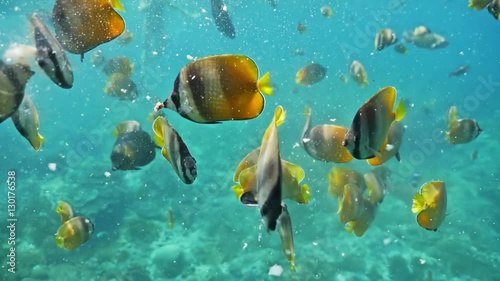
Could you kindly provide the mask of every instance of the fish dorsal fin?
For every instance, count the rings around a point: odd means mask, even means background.
[[[271,96],[273,93],[273,89],[270,83],[270,74],[271,73],[267,72],[258,80],[257,85],[259,91],[269,96]]]
[[[296,179],[299,184],[304,178],[305,176],[304,170],[299,166],[287,161],[283,160],[282,161],[282,165],[284,169],[288,170],[288,171],[292,177]]]
[[[425,209],[425,201],[423,197],[420,193],[418,193],[413,197],[412,212],[414,213],[418,213]]]
[[[436,198],[439,194],[439,192],[433,182],[428,182],[423,185],[420,192],[426,204],[432,207],[435,205]]]
[[[400,101],[399,101],[395,111],[395,121],[400,121],[405,117],[406,113],[406,109],[402,100],[401,98]]]
[[[166,121],[163,117],[159,116],[153,121],[153,123],[152,128],[154,133],[154,137],[155,141],[158,146],[163,147],[164,145],[164,129],[163,125],[167,122]]]
[[[286,112],[283,108],[282,106],[278,106],[275,111],[274,118],[275,125],[278,127],[285,121],[286,116]]]

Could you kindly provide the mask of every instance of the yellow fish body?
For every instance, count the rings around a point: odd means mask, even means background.
[[[344,224],[350,221],[355,221],[360,216],[363,206],[363,199],[362,194],[360,190],[356,185],[349,183],[344,186],[344,190],[342,199],[339,199],[339,208],[337,213],[339,214],[339,219],[342,224]]]
[[[338,166],[333,167],[328,175],[329,188],[328,189],[329,193],[334,197],[339,198],[343,196],[344,190],[344,186],[348,184],[353,184],[359,188],[362,194],[366,188],[366,187],[363,175],[352,169],[344,167]]]
[[[125,23],[123,19],[114,9],[123,10],[121,3],[117,0],[56,0],[53,10],[52,17],[55,29],[56,37],[66,51],[76,54],[81,54],[83,60],[83,54],[102,44],[110,41],[122,34],[125,29]]]
[[[307,106],[304,113],[306,120],[301,138],[301,145],[310,156],[317,160],[326,162],[343,163],[350,162],[353,158],[349,152],[342,144],[344,137],[348,130],[347,128],[330,124],[320,125],[312,127],[311,122],[311,109]]]
[[[39,126],[39,121],[38,114],[36,108],[31,99],[28,95],[25,95],[23,100],[17,111],[13,114],[11,118],[15,126],[21,135],[26,138],[35,150],[39,150],[44,141],[43,136],[38,132]]]
[[[68,250],[74,249],[78,247],[84,243],[89,240],[94,231],[94,226],[88,218],[79,216],[70,219],[62,224],[55,235],[56,244],[61,248],[63,247]]]
[[[381,180],[376,174],[372,172],[369,172],[363,175],[368,191],[369,201],[374,204],[378,204],[383,202],[384,197],[385,187],[384,181]]]
[[[376,204],[371,203],[369,199],[365,198],[363,200],[363,207],[358,218],[356,220],[348,222],[344,228],[350,233],[354,232],[355,235],[359,237],[363,236],[373,221],[374,221],[377,207]]]
[[[437,231],[438,227],[442,224],[446,215],[447,201],[447,195],[445,183],[441,181],[431,181],[423,184],[419,192],[413,198],[412,212],[417,214],[417,223],[422,227],[428,230]]]
[[[254,61],[245,55],[216,55],[202,58],[189,63],[179,73],[175,81],[174,86],[169,98],[157,105],[155,109],[168,108],[179,113],[183,117],[196,123],[217,123],[223,121],[252,119],[260,115],[263,110],[265,101],[262,94],[273,95],[268,72],[258,81],[258,68]]]
[[[301,68],[296,74],[296,78],[295,82],[298,84],[301,84],[305,86],[312,85],[317,83],[324,79],[327,69],[320,64],[316,63],[312,63],[308,65]]]

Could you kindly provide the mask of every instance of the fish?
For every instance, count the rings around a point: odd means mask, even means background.
[[[75,214],[73,209],[69,203],[62,201],[58,201],[58,204],[55,211],[56,211],[56,213],[60,214],[61,218],[61,223],[63,223],[63,224],[67,221],[73,218]]]
[[[25,96],[25,88],[27,83],[34,73],[28,65],[18,63],[12,64],[8,64],[0,59],[0,124],[17,111]]]
[[[134,120],[127,120],[129,121],[124,121],[119,123],[115,128],[113,132],[114,137],[117,138],[122,135],[133,132],[141,130],[141,126],[139,122]]]
[[[152,123],[153,123],[156,118],[160,116],[165,117],[165,113],[162,111],[153,111],[155,110],[151,111],[148,115],[147,120]]]
[[[126,57],[122,56],[117,56],[119,57],[114,57],[108,60],[104,66],[103,68],[103,72],[108,76],[110,76],[116,73],[120,73],[129,78],[131,77],[133,72],[134,66],[130,60]]]
[[[110,157],[112,164],[112,171],[121,170],[139,170],[139,168],[148,164],[154,160],[156,153],[155,149],[156,147],[150,135],[141,128],[133,130],[134,129],[127,130],[122,127],[126,127],[122,121],[114,131],[117,138]],[[127,121],[128,124],[135,124],[136,121]],[[130,129],[135,125],[130,125]]]
[[[9,48],[5,51],[4,56],[6,62],[12,64],[18,64],[22,65],[31,66],[32,62],[36,58],[37,51],[36,47],[30,45],[14,43],[9,45]]]
[[[262,139],[259,156],[257,164],[256,178],[257,186],[257,200],[261,215],[267,228],[268,232],[276,230],[277,220],[282,212],[281,199],[282,201],[282,187],[283,183],[282,168],[278,135],[278,127],[284,122],[286,114],[282,106],[277,106],[272,120],[265,132]]]
[[[344,137],[348,130],[349,129],[343,127],[329,124],[319,125],[312,127],[311,114],[311,108],[306,105],[304,113],[306,120],[302,134],[300,144],[311,157],[324,162],[345,163],[350,162],[353,158],[347,149],[342,144]]]
[[[299,48],[296,48],[292,50],[292,53],[299,56],[303,56],[305,53],[303,49]]]
[[[449,110],[448,117],[448,129],[445,133],[448,143],[453,144],[463,144],[468,143],[474,140],[481,134],[483,130],[479,126],[476,120],[472,119],[458,119],[457,114],[457,110],[455,106],[451,106]]]
[[[52,13],[52,18],[54,25],[56,38],[65,50],[71,53],[81,55],[81,60],[83,61],[84,54],[100,45],[108,42],[116,38],[122,34],[125,29],[125,23],[123,19],[115,10],[124,11],[123,7],[119,0],[56,0]]]
[[[393,157],[395,157],[400,163],[401,157],[399,151],[403,140],[403,136],[405,132],[405,128],[403,124],[399,121],[394,121],[391,125],[388,132],[387,139],[387,146],[378,153],[372,158],[367,160],[368,163],[373,166],[377,166],[381,165]]]
[[[267,2],[271,7],[276,8],[277,6],[277,0],[267,0]]]
[[[401,43],[396,45],[395,44],[394,50],[395,48],[395,51],[401,54],[406,54],[408,51],[407,46],[406,48],[405,44]]]
[[[102,51],[103,50],[95,50],[95,51],[91,53],[90,60],[91,64],[94,68],[102,66],[106,61],[106,59]]]
[[[362,208],[360,214],[356,220],[347,222],[345,228],[347,232],[352,233],[359,237],[363,236],[375,218],[377,207],[377,205],[370,202],[370,200],[366,198],[363,198]]]
[[[361,193],[362,194],[367,188],[363,175],[356,171],[352,169],[340,166],[336,166],[331,169],[328,175],[328,179],[329,185],[328,190],[331,195],[336,198],[342,198],[344,191],[344,186],[348,184],[352,184],[358,187]]]
[[[299,34],[303,34],[305,33],[307,29],[306,25],[300,22],[297,25],[297,30]]]
[[[73,87],[74,78],[71,65],[61,45],[43,22],[37,13],[33,13],[29,19],[30,29],[36,48],[36,55],[35,60],[40,67],[55,84],[65,89],[69,89]]]
[[[288,261],[290,262],[291,270],[295,272],[295,263],[294,256],[295,258],[294,248],[293,231],[291,218],[286,205],[282,202],[282,211],[279,217],[278,222],[279,224],[278,231],[281,240],[283,253]]]
[[[228,7],[226,5],[222,0],[211,0],[211,7],[212,15],[214,19],[217,29],[224,35],[229,38],[234,39],[236,35],[235,29],[228,11]]]
[[[129,30],[124,30],[122,34],[116,38],[116,42],[121,45],[126,45],[132,42],[134,37],[134,33],[133,33]]]
[[[406,41],[414,45],[419,48],[431,49],[436,49],[443,48],[448,46],[448,41],[442,36],[438,34],[432,33],[427,27],[423,26],[418,26],[412,31],[408,31],[404,32],[403,36]]]
[[[106,84],[103,90],[106,95],[113,97],[117,97],[121,100],[128,100],[132,101],[138,98],[139,95],[137,86],[128,76],[121,73],[114,73],[109,76]]]
[[[153,125],[154,137],[156,144],[162,148],[161,152],[163,156],[170,164],[181,181],[187,184],[192,184],[197,176],[197,171],[196,160],[191,154],[187,146],[179,134],[167,120],[163,117],[159,116],[154,120]]]
[[[65,222],[60,226],[55,235],[56,245],[61,248],[63,247],[68,250],[74,249],[80,246],[89,240],[92,235],[94,231],[94,226],[92,222],[87,218],[82,216],[78,216],[70,219]]]
[[[401,100],[399,102],[395,112],[392,111],[396,96],[396,88],[389,86],[380,90],[363,104],[358,110],[353,119],[351,127],[346,134],[342,144],[346,147],[354,158],[359,159],[369,159],[375,157],[387,147],[387,137],[391,124],[395,121],[401,121],[406,114],[406,110]]]
[[[188,64],[180,71],[175,80],[173,89],[170,95],[163,103],[158,103],[155,107],[155,111],[166,107],[178,113],[184,118],[197,123],[219,123],[223,121],[253,119],[260,115],[264,108],[265,100],[262,94],[271,95],[273,90],[270,84],[270,76],[269,71],[258,80],[258,67],[252,59],[243,55],[216,55],[199,59]]]
[[[327,5],[320,7],[320,12],[323,16],[327,18],[331,18],[332,14],[333,16],[333,11],[331,7]]]
[[[39,122],[38,113],[34,104],[29,96],[25,95],[23,100],[21,104],[17,110],[12,114],[11,118],[16,128],[21,135],[26,139],[27,139],[34,149],[38,151],[45,140],[38,130],[39,128]]]
[[[422,185],[419,192],[413,197],[412,212],[417,214],[417,223],[423,228],[433,231],[437,231],[437,230],[444,220],[446,215],[447,201],[447,195],[445,183],[442,181],[430,181]]]
[[[367,74],[363,66],[359,61],[355,60],[351,63],[349,70],[350,68],[350,74],[352,78],[360,87],[364,87],[369,85],[369,83],[367,79]]]
[[[368,172],[363,175],[365,183],[367,187],[368,191],[368,198],[371,203],[375,204],[379,204],[383,202],[384,197],[384,193],[386,189],[385,186],[385,181],[381,180],[376,174],[372,172]]]
[[[470,159],[472,160],[470,161],[475,161],[477,159],[478,155],[478,151],[476,148],[471,154]]]
[[[380,51],[389,46],[397,42],[397,37],[393,30],[386,28],[385,28],[378,31],[380,32],[376,34],[374,45],[375,45],[375,50]]]
[[[350,221],[355,221],[360,216],[363,205],[363,198],[362,193],[360,189],[356,184],[349,183],[344,186],[343,190],[343,194],[342,198],[339,198],[339,208],[337,212],[339,216],[339,219],[342,224],[345,224]]]
[[[173,216],[171,210],[167,210],[167,213],[168,225],[170,229],[173,229],[174,223],[174,222]]]
[[[301,84],[305,86],[316,84],[325,78],[327,69],[320,64],[316,63],[311,63],[301,68],[296,74],[296,81],[295,79],[296,84]]]
[[[455,76],[467,75],[466,74],[470,67],[467,65],[462,65],[458,67],[453,71],[448,74],[448,77]]]
[[[469,0],[469,4],[468,7],[470,8],[478,11],[483,9],[489,5],[492,1],[493,0]]]
[[[232,189],[238,199],[245,205],[251,207],[258,206],[258,198],[256,176],[257,168],[257,164],[247,167],[250,162],[246,162],[245,159],[253,158],[254,153],[260,151],[259,147],[248,154],[240,163],[236,170],[234,177],[237,184],[232,187]],[[308,204],[311,195],[309,187],[307,184],[300,185],[305,176],[303,169],[301,167],[282,159],[281,162],[283,179],[282,192],[282,199],[290,199],[295,201],[300,204]]]
[[[500,0],[493,0],[487,7],[488,12],[497,20],[500,20]]]

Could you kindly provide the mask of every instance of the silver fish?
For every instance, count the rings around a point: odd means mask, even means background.
[[[44,139],[38,132],[39,123],[38,114],[36,108],[31,99],[28,95],[25,95],[23,100],[17,111],[13,114],[12,114],[11,118],[16,128],[21,135],[28,140],[34,149],[38,151],[44,140]]]
[[[228,8],[222,0],[211,0],[212,15],[214,19],[217,29],[226,36],[234,40],[236,34],[235,29],[232,23],[231,18],[228,12]]]
[[[291,218],[287,209],[287,206],[282,202],[282,212],[279,218],[279,224],[278,231],[281,239],[282,245],[282,249],[285,256],[291,265],[291,270],[293,271],[295,270],[294,255],[295,257],[294,248],[293,234]]]

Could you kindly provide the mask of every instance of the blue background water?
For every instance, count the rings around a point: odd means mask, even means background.
[[[82,64],[77,55],[69,55],[75,76],[74,88],[67,90],[57,87],[39,71],[29,82],[26,91],[33,99],[40,115],[40,132],[46,138],[42,150],[35,153],[9,120],[0,125],[0,174],[12,169],[17,171],[17,274],[6,272],[7,232],[2,226],[2,280],[157,280],[266,280],[269,267],[277,263],[284,267],[283,280],[427,280],[430,271],[434,280],[499,280],[500,249],[498,212],[500,166],[498,162],[500,69],[499,37],[500,25],[487,11],[473,11],[467,7],[467,1],[408,1],[397,8],[383,1],[352,1],[348,3],[315,1],[280,1],[275,10],[263,1],[227,1],[237,36],[233,41],[219,33],[212,22],[209,2],[176,1],[172,3],[193,15],[193,18],[167,4],[160,25],[147,26],[148,10],[139,11],[139,1],[124,2],[126,27],[135,35],[132,43],[124,47],[112,41],[99,47],[107,58],[127,55],[134,63],[134,79],[140,87],[140,98],[134,102],[123,102],[104,95],[105,75],[90,64],[88,52]],[[105,177],[111,166],[109,155],[114,142],[112,128],[120,121],[136,119],[149,131],[148,115],[156,100],[165,100],[179,70],[188,62],[186,55],[197,57],[225,53],[246,54],[256,61],[262,73],[270,70],[276,94],[267,98],[264,114],[253,120],[212,125],[193,124],[168,110],[166,116],[181,134],[198,163],[199,176],[193,185],[184,186],[161,155],[141,171],[117,172]],[[314,124],[332,123],[348,126],[356,109],[380,87],[393,85],[410,106],[404,122],[407,128],[401,152],[402,164],[392,160],[384,165],[392,170],[389,193],[379,208],[374,223],[363,237],[359,238],[345,232],[336,215],[337,201],[328,194],[326,176],[334,164],[314,161],[297,144],[302,130],[304,105],[312,106]],[[247,152],[258,146],[277,104],[287,109],[287,120],[280,128],[282,158],[303,166],[312,194],[311,203],[302,206],[289,202],[294,228],[297,272],[290,272],[277,233],[268,234],[261,227],[258,211],[244,207],[235,198],[230,189],[234,167]],[[431,180],[445,180],[448,188],[448,216],[438,232],[430,232],[418,227],[410,210],[412,196],[418,190],[410,185],[414,172],[423,175],[419,184]],[[35,9],[48,18],[54,2],[33,4],[28,1],[4,1],[0,3],[0,50],[2,54],[13,42],[29,44],[27,18]],[[78,213],[88,216],[97,226],[90,242],[71,252],[57,248],[52,238],[60,223],[54,210],[58,200],[70,202]],[[449,40],[449,46],[436,50],[419,49],[407,43],[408,54],[402,55],[389,48],[378,53],[373,50],[373,36],[382,27],[391,27],[402,41],[402,32],[423,24]],[[472,143],[454,146],[444,142],[447,109],[456,104],[460,116],[477,119],[484,132]],[[296,71],[313,60],[328,68],[326,79],[315,85],[303,87],[294,83]],[[352,80],[345,84],[340,79],[355,58],[365,66],[370,85],[361,89]],[[448,78],[448,73],[464,63],[472,67],[466,76]],[[354,161],[345,165],[364,173],[372,168],[362,161]],[[324,18],[318,10],[327,3],[335,10],[331,19]],[[165,212],[172,209],[175,221],[174,229],[168,229]],[[152,42],[147,61],[141,60],[145,42]],[[4,185],[0,208],[7,211],[7,191]],[[300,21],[308,27],[304,35],[299,34],[295,28]],[[296,48],[304,49],[305,56],[296,56],[291,52]],[[474,149],[479,151],[476,162],[469,159]],[[48,170],[48,163],[57,163],[56,172]],[[488,89],[482,81],[495,81]]]

